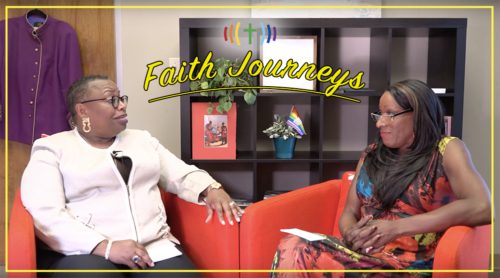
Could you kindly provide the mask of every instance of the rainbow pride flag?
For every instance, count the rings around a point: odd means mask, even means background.
[[[291,109],[290,114],[287,120],[287,124],[297,131],[298,134],[302,136],[306,134],[302,121],[297,110],[294,105],[293,105]]]

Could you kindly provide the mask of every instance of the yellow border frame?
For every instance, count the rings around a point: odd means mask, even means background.
[[[491,174],[491,252],[490,256],[491,266],[489,270],[446,270],[410,271],[416,273],[420,272],[439,273],[455,272],[458,273],[469,273],[494,272],[494,164],[494,56],[494,6],[400,6],[335,6],[331,5],[311,6],[301,6],[297,5],[289,6],[13,6],[5,5],[5,12],[5,104],[5,161],[5,259],[5,271],[8,273],[53,272],[196,272],[200,273],[215,272],[266,273],[272,272],[270,269],[264,270],[158,270],[54,270],[12,270],[8,268],[8,193],[8,17],[8,13],[9,9],[25,9],[29,8],[48,9],[154,9],[489,9],[491,14],[491,30],[490,34],[491,38],[491,72],[490,76],[491,82]],[[409,272],[406,270],[341,270],[285,270],[280,272],[357,272],[361,273],[366,272]]]

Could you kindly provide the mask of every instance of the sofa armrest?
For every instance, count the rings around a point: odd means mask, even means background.
[[[273,257],[276,249],[281,238],[287,235],[279,231],[283,228],[298,228],[313,232],[317,232],[327,234],[331,234],[335,220],[340,192],[340,180],[329,181],[299,189],[258,202],[251,205],[246,209],[240,224],[240,263],[241,269],[270,269]],[[240,275],[245,277],[245,272]]]
[[[340,238],[341,236],[339,224],[339,221],[344,209],[346,203],[349,190],[353,179],[355,175],[355,171],[346,171],[342,176],[342,181],[340,185],[340,195],[337,212],[335,219],[335,223],[333,229],[333,235]]]
[[[8,266],[9,270],[32,270],[36,269],[36,251],[34,225],[32,217],[24,207],[21,201],[19,189],[17,191],[14,200],[12,210],[10,215],[8,231]],[[8,277],[36,277],[35,273],[18,273],[19,276],[14,273],[10,273]]]
[[[204,223],[207,216],[207,208],[203,206],[187,202],[172,194],[168,193],[162,192],[167,215],[167,221],[172,230],[172,234],[180,240],[183,249],[193,262],[200,269],[239,269],[239,262],[238,237],[239,227],[237,224],[233,225],[229,225],[226,220],[226,225],[220,225],[218,218],[215,214],[209,223]],[[204,277],[234,277],[234,273],[204,273]]]
[[[458,226],[453,226],[448,229],[440,240],[436,249],[433,269],[441,270],[445,269],[456,270],[469,270],[478,269],[485,270],[489,269],[489,263],[491,248],[491,225],[485,225],[476,227]],[[435,273],[434,277],[467,277],[467,273],[456,273],[453,276],[449,273]],[[488,277],[487,273],[468,273],[468,274],[474,274],[473,277]]]

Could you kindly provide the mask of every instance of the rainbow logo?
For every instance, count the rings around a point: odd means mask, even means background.
[[[231,44],[235,43],[240,46],[239,32],[240,28],[240,22],[238,21],[235,26],[232,23],[229,27],[227,26],[224,27],[224,41],[228,42],[228,40]],[[261,38],[260,43],[264,45],[264,42],[270,43],[271,39],[275,42],[277,34],[276,27],[271,27],[269,24],[265,25],[262,23],[260,23]],[[259,30],[252,27],[252,23],[248,23],[248,27],[242,30],[248,34],[248,44],[252,44],[253,35],[254,33],[258,34]]]

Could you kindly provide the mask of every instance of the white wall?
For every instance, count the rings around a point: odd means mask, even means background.
[[[176,155],[180,155],[180,100],[176,98],[150,104],[146,101],[153,97],[179,92],[179,85],[163,88],[153,84],[148,92],[144,92],[142,88],[147,63],[158,60],[164,61],[172,57],[179,57],[179,31],[178,19],[182,17],[251,17],[253,12],[248,9],[125,9],[116,11],[122,15],[117,16],[118,23],[117,30],[117,44],[122,53],[121,62],[122,67],[121,86],[123,91],[128,92],[130,99],[128,111],[130,120],[129,127],[148,130]],[[490,30],[489,11],[468,9],[422,10],[398,9],[382,9],[382,17],[400,17],[404,18],[423,17],[449,17],[468,18],[465,85],[463,131],[463,138],[470,150],[475,164],[489,185],[492,185],[491,170],[491,114],[490,105],[491,101],[490,88]],[[399,0],[382,0],[383,5],[494,5],[499,8],[498,1],[460,1],[430,0],[414,2]],[[204,1],[187,1],[165,1],[120,1],[116,5],[209,5]],[[210,2],[210,4],[229,5],[250,5],[252,1],[226,1]],[[299,1],[288,3],[262,0],[254,3],[259,4],[280,4],[299,5]],[[497,113],[496,118],[496,136],[500,138],[499,118]],[[314,1],[318,4],[336,4],[331,1]],[[500,253],[500,240],[496,244],[497,253]],[[351,3],[369,2],[370,1],[346,1]],[[500,22],[497,9],[495,22]],[[496,107],[500,104],[499,96],[495,101]],[[499,173],[500,169],[497,162],[495,172]],[[254,11],[254,17],[261,13]],[[495,235],[500,235],[499,228]],[[496,27],[497,35],[500,27]]]
[[[250,10],[246,9],[162,9],[156,8],[154,9],[117,9],[117,20],[121,20],[117,27],[117,48],[121,48],[121,60],[117,64],[121,66],[122,76],[118,78],[122,90],[129,95],[128,113],[129,117],[129,128],[145,129],[152,133],[167,148],[180,157],[180,98],[174,98],[151,103],[146,102],[152,98],[180,92],[180,85],[170,85],[162,88],[157,82],[152,82],[148,91],[144,92],[143,85],[147,69],[146,64],[156,61],[168,61],[168,58],[179,58],[179,18],[220,17],[250,17]],[[205,1],[180,1],[176,2],[156,1],[120,1],[116,5],[144,6],[149,5],[206,5]],[[248,1],[233,1],[231,5],[248,5]],[[220,1],[220,6],[229,3]]]

